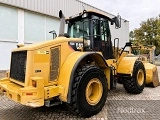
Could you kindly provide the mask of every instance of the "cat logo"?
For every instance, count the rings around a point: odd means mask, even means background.
[[[83,43],[76,43],[76,49],[81,49],[83,47]]]

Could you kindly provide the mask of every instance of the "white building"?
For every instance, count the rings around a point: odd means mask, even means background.
[[[16,48],[18,43],[24,43],[25,45],[30,44],[37,42],[44,41],[52,39],[52,34],[49,33],[49,31],[55,30],[58,35],[59,29],[59,17],[58,19],[59,10],[63,11],[65,16],[68,17],[83,11],[84,9],[89,10],[93,10],[107,15],[111,18],[115,16],[92,6],[82,2],[78,0],[0,0],[0,70],[8,70],[10,66],[10,58],[11,54],[10,54],[12,49]],[[122,47],[129,39],[129,22],[126,20],[122,19],[121,28],[119,29],[115,29],[115,27],[111,26],[112,41],[115,37],[120,39],[120,46]]]

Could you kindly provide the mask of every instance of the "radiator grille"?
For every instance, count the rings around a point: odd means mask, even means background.
[[[20,51],[16,52],[12,52],[11,62],[10,71],[10,77],[15,80],[22,82],[26,81],[25,80],[26,65],[27,53],[27,51]]]
[[[51,57],[50,70],[50,80],[53,81],[51,80],[56,80],[59,72],[60,56],[60,47],[54,47],[56,48],[51,48]]]

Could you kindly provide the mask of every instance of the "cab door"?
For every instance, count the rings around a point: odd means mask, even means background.
[[[112,43],[111,40],[110,30],[108,22],[108,20],[106,20],[106,19],[95,16],[93,16],[92,19],[92,26],[91,30],[92,30],[91,32],[93,35],[92,34],[93,38],[92,36],[93,42],[93,49],[94,51],[98,51],[102,52],[103,55],[105,59],[112,59],[113,57]]]

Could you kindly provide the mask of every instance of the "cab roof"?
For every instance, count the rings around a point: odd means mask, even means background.
[[[90,15],[94,15],[101,18],[104,18],[112,22],[113,22],[115,21],[111,18],[103,14],[93,11],[87,11],[85,10],[82,12],[72,16],[65,20],[68,21],[73,21],[81,19],[83,19],[82,16],[82,15],[86,13],[90,16]]]

